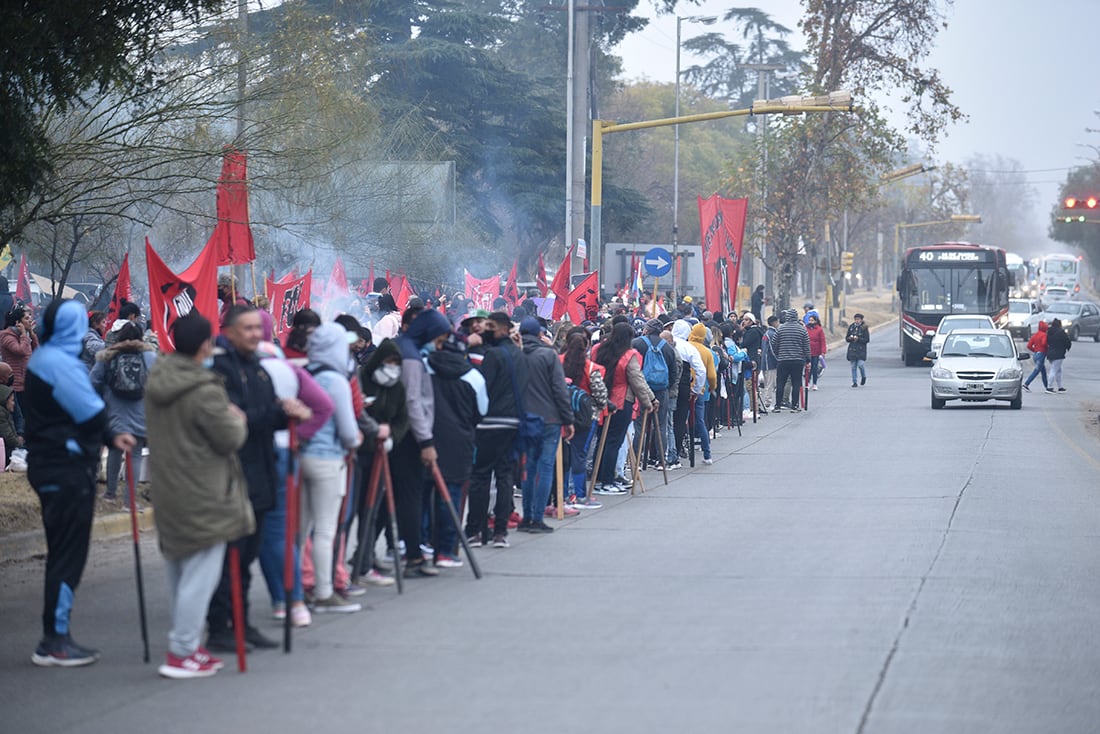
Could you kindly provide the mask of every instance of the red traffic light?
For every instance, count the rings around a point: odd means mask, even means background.
[[[1064,201],[1064,208],[1068,209],[1072,209],[1076,207],[1077,203],[1077,199],[1073,197],[1067,197]]]

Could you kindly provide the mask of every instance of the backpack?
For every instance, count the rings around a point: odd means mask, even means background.
[[[570,383],[567,385],[569,393],[571,406],[573,411],[573,426],[586,432],[591,425],[593,420],[594,414],[593,402],[589,394],[582,389]]]
[[[655,392],[669,388],[669,372],[668,367],[660,347],[654,347],[649,338],[643,338],[646,346],[642,369],[643,374],[651,390]]]
[[[139,400],[143,398],[147,375],[147,370],[143,352],[126,352],[114,356],[108,363],[106,368],[105,383],[118,398],[126,400]]]

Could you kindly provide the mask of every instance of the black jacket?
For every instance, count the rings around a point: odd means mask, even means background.
[[[366,408],[367,414],[379,423],[389,424],[394,445],[401,443],[410,428],[404,384],[399,380],[393,386],[383,387],[374,382],[373,374],[383,363],[385,359],[395,357],[401,359],[401,353],[394,341],[390,339],[384,339],[372,353],[359,371],[359,379],[363,394],[370,404]],[[375,447],[365,442],[360,448],[360,453],[373,455]]]
[[[849,325],[846,335],[846,341],[848,345],[846,357],[848,361],[866,360],[867,356],[867,345],[869,342],[869,329],[865,323],[859,324],[853,323]]]
[[[561,362],[553,349],[541,341],[537,336],[523,335],[523,350],[527,365],[527,389],[522,395],[525,411],[540,416],[547,424],[572,425],[574,416]]]
[[[760,352],[765,329],[757,324],[744,330],[741,337],[740,346],[744,349],[752,362],[759,365],[761,361]]]
[[[469,478],[473,464],[475,440],[475,429],[488,402],[484,378],[469,362],[463,352],[455,345],[448,343],[441,349],[429,354],[427,358],[435,400],[433,432],[440,470],[447,483],[463,483]]]
[[[219,337],[212,370],[223,377],[229,399],[247,415],[248,438],[238,454],[246,479],[254,511],[258,513],[275,508],[278,478],[275,467],[274,431],[287,427],[287,417],[276,397],[269,375],[261,366],[255,354],[243,356],[225,338]]]
[[[1068,335],[1060,324],[1050,326],[1047,332],[1047,347],[1046,360],[1051,361],[1065,359],[1071,347],[1072,343]]]
[[[527,361],[522,353],[509,338],[505,338],[496,345],[483,351],[483,357],[480,364],[480,371],[485,380],[489,403],[488,411],[478,428],[483,430],[504,429],[517,429],[519,422],[519,409],[515,399],[517,395],[522,396],[526,391],[528,378]]]

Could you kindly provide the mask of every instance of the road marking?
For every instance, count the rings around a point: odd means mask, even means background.
[[[1048,423],[1055,432],[1065,440],[1074,451],[1096,469],[1100,471],[1100,463],[1084,449],[1060,427],[1052,421],[1049,411],[1044,407],[1042,411]]]

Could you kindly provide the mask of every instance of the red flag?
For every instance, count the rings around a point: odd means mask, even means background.
[[[217,265],[243,264],[256,260],[254,242],[249,223],[246,156],[244,152],[227,149],[224,156],[221,176],[217,185],[216,204],[218,221],[206,247],[214,249]]]
[[[701,238],[704,272],[705,308],[716,313],[728,313],[734,309],[742,250],[744,230],[747,212],[747,199],[724,199],[716,194],[708,199],[697,197],[701,224]]]
[[[106,322],[108,329],[118,319],[121,306],[123,301],[128,301],[132,299],[130,272],[127,253],[122,262],[116,280],[115,290],[108,309]]]
[[[572,247],[568,249],[549,289],[555,296],[552,318],[556,320],[566,313],[570,291]]]
[[[476,308],[488,310],[500,293],[500,275],[485,279],[478,279],[471,275],[469,271],[465,271],[465,295],[467,299],[475,304]]]
[[[598,273],[594,271],[587,276],[567,295],[567,308],[571,322],[576,325],[588,320],[594,320],[599,312]]]
[[[375,268],[373,260],[370,265],[368,283],[369,289],[372,293],[373,291],[375,276]]]
[[[283,344],[292,327],[293,318],[297,312],[310,306],[312,272],[310,269],[304,276],[288,282],[268,283],[274,332]]]
[[[541,297],[543,298],[547,297],[549,290],[543,256],[541,252],[538,257],[536,276],[536,283]]]
[[[399,285],[395,292],[394,299],[398,308],[402,311],[406,308],[409,300],[413,297],[414,292],[406,276],[401,276]],[[391,286],[391,292],[395,291]]]
[[[327,301],[333,298],[348,297],[349,293],[345,268],[341,260],[337,258],[333,267],[332,273],[325,285],[324,294],[325,301]]]
[[[30,287],[30,275],[25,253],[21,253],[18,269],[17,282],[15,294],[16,299],[26,304],[30,304],[32,299]]]
[[[146,256],[149,286],[151,325],[158,338],[160,349],[165,352],[174,352],[174,344],[171,338],[171,325],[179,318],[196,309],[216,326],[219,320],[217,292],[217,263],[213,249],[205,248],[193,264],[178,276],[166,266],[146,238]]]
[[[517,281],[518,273],[518,258],[514,263],[512,268],[508,276],[504,290],[503,297],[514,307],[519,303],[519,297]]]

